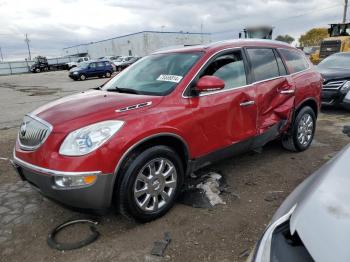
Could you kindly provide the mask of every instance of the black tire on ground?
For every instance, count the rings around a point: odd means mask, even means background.
[[[35,71],[36,73],[40,73],[41,72],[40,68],[36,68]]]
[[[81,74],[79,78],[81,81],[87,80],[85,79],[87,78],[85,74]]]
[[[159,145],[147,149],[139,154],[136,154],[130,158],[121,170],[122,177],[119,187],[115,193],[116,201],[119,212],[126,217],[141,222],[147,222],[163,216],[173,205],[179,193],[183,183],[184,177],[184,172],[182,163],[177,153],[169,147],[165,146]],[[138,197],[136,195],[138,191],[144,189],[151,190]],[[175,182],[173,181],[177,181],[173,185],[173,189],[168,188],[164,185]],[[163,160],[164,165],[157,165],[157,161]],[[163,192],[167,192],[168,197],[163,197]],[[146,203],[142,209],[141,202]],[[154,166],[154,172],[152,173],[151,166]],[[166,173],[172,170],[177,172]],[[158,179],[160,177],[165,180]],[[147,203],[146,199],[150,199]],[[141,175],[146,174],[146,177]],[[143,177],[143,180],[139,179]],[[156,191],[162,192],[157,193]]]
[[[111,76],[111,74],[108,70],[105,74],[105,77],[110,78]]]
[[[291,128],[287,134],[283,135],[282,140],[282,146],[286,149],[290,151],[299,152],[303,151],[309,148],[312,142],[314,135],[316,127],[316,117],[315,113],[311,107],[306,106],[299,110],[293,122]]]

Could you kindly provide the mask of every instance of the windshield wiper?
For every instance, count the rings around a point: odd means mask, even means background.
[[[136,94],[140,94],[140,92],[136,90],[128,88],[120,88],[116,87],[112,89],[107,89],[106,91],[116,92],[125,93]]]

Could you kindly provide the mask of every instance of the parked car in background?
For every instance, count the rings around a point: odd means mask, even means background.
[[[280,138],[285,149],[299,152],[307,149],[313,140],[320,103],[322,78],[302,52],[282,42],[267,40],[236,40],[209,44],[205,46],[195,46],[155,53],[142,59],[117,75],[101,87],[64,98],[41,107],[24,117],[14,151],[14,163],[22,179],[27,180],[45,195],[70,206],[91,209],[104,209],[114,204],[122,214],[143,222],[155,219],[163,215],[172,207],[185,179],[194,171],[207,165],[242,152],[263,147],[267,142]],[[86,66],[75,74],[80,77],[90,66]]]
[[[339,261],[343,262],[350,261],[350,250],[345,243],[349,242],[350,238],[349,234],[350,230],[350,201],[350,193],[349,189],[350,181],[349,170],[350,146],[348,145],[332,159],[297,187],[287,198],[282,204],[275,214],[272,219],[248,260],[253,262],[298,261],[316,261],[320,262]]]
[[[106,56],[98,58],[98,60],[105,60],[112,61],[117,59],[121,56]]]
[[[350,110],[350,52],[344,52],[340,53],[337,53],[329,56],[320,62],[316,69],[321,73],[324,80],[323,84],[322,93],[322,103],[325,105],[341,106]]]
[[[76,62],[71,62],[67,63],[68,69],[69,70],[73,68],[78,66],[78,65],[83,62],[87,62],[91,59],[88,57],[83,57],[79,58]]]
[[[134,57],[129,60],[124,62],[119,65],[117,71],[119,71],[123,70],[131,65],[140,59],[142,58],[140,57]]]
[[[74,80],[86,80],[87,78],[96,77],[102,78],[103,77],[107,77],[107,78],[111,77],[111,76],[113,72],[113,68],[112,64],[108,61],[104,61],[102,60],[100,61],[92,61],[80,63],[79,66],[72,68],[69,72],[69,77],[73,79]]]
[[[306,47],[302,47],[304,48],[302,49],[307,56],[309,56],[319,51],[320,49],[320,47],[318,46],[310,46]]]
[[[118,71],[122,71],[121,70],[120,66],[126,62],[132,59],[133,58],[135,57],[132,56],[120,56],[122,57],[117,58],[119,59],[113,60],[114,65],[116,66],[116,70]]]

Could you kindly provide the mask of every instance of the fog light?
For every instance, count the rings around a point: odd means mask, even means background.
[[[60,187],[64,188],[71,187],[83,186],[91,184],[95,182],[96,178],[96,176],[95,175],[92,175],[88,176],[55,176],[55,184]]]

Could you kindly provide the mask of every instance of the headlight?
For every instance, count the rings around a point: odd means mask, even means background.
[[[289,212],[288,212],[273,223],[267,228],[259,243],[259,246],[256,248],[254,256],[254,261],[264,262],[268,262],[271,261],[271,243],[273,234],[276,228],[282,224],[289,220],[296,207],[296,205],[294,205],[290,210]]]
[[[346,81],[343,85],[340,90],[342,91],[340,92],[347,93],[349,90],[350,92],[350,81]]]
[[[76,71],[74,72],[73,73],[73,74],[77,74],[80,73]]]
[[[65,139],[60,148],[59,152],[61,155],[72,156],[79,156],[87,154],[95,150],[108,140],[110,138],[123,126],[124,122],[117,120],[111,120],[90,125],[74,131],[69,134]]]

